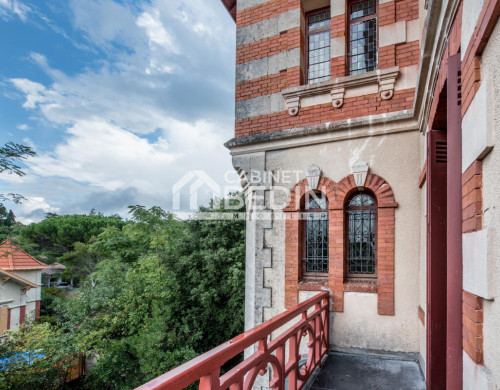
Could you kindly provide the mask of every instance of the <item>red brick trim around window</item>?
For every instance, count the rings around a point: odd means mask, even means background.
[[[346,282],[344,272],[344,206],[345,202],[351,194],[358,190],[353,175],[346,176],[338,183],[322,176],[317,189],[325,194],[329,202],[329,252],[330,260],[329,264],[328,283],[302,281],[301,268],[301,250],[302,240],[299,215],[301,208],[301,200],[309,189],[306,178],[295,185],[291,192],[287,207],[283,210],[286,212],[285,239],[285,307],[290,308],[298,303],[298,291],[303,290],[320,290],[328,288],[332,297],[332,310],[342,312],[344,291],[369,292],[378,293],[378,313],[382,315],[394,315],[394,262],[395,240],[395,210],[397,206],[392,189],[384,179],[374,174],[368,174],[365,184],[365,189],[371,191],[377,199],[378,211],[377,259],[378,265],[378,272],[377,279],[364,282]]]
[[[483,364],[483,299],[464,290],[463,293],[463,347],[466,352],[476,364]]]
[[[480,230],[482,229],[482,216],[483,212],[482,201],[482,161],[477,160],[472,163],[462,175],[462,233],[467,233]]]

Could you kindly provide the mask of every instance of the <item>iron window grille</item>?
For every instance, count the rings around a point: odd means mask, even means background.
[[[377,30],[377,0],[357,0],[349,3],[349,45],[348,66],[350,74],[353,75],[375,70],[377,66],[377,49],[378,45]]]
[[[363,192],[358,192],[349,199],[345,209],[347,229],[346,230],[346,255],[347,259],[346,264],[346,271],[347,277],[360,278],[375,278],[377,272],[376,265],[376,243],[377,221],[377,206],[375,200],[370,194]]]
[[[331,23],[330,14],[330,8],[324,8],[306,14],[307,26],[306,42],[307,64],[307,81],[309,84],[330,80],[330,27]]]
[[[304,224],[304,247],[303,270],[306,273],[317,274],[328,273],[328,260],[329,256],[328,245],[328,202],[326,198],[323,194],[312,194],[312,199],[306,199],[306,206],[303,214]]]

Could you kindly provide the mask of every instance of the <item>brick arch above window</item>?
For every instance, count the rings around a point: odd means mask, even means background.
[[[336,183],[332,180],[326,177],[322,176],[319,180],[318,185],[316,189],[310,189],[307,178],[305,178],[297,183],[291,190],[287,201],[287,205],[282,211],[287,212],[300,211],[302,205],[301,203],[304,198],[305,194],[312,190],[316,190],[320,192],[324,193],[328,200],[329,205],[329,209],[334,207],[330,205],[335,202],[335,195]]]
[[[376,198],[379,208],[394,208],[398,206],[397,202],[396,202],[392,188],[383,178],[375,174],[368,173],[365,183],[364,188],[372,192]],[[356,184],[352,174],[345,177],[338,182],[336,191],[335,192],[335,201],[332,205],[332,209],[343,209],[346,201],[352,194],[360,189]]]

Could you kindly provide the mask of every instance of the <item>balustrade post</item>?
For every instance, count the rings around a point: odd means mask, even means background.
[[[206,375],[200,378],[199,390],[219,390],[219,382],[220,368],[216,371],[215,371],[208,375]]]
[[[297,335],[295,334],[290,337],[289,342],[289,363],[293,366],[288,377],[288,390],[297,390],[297,377],[299,366],[298,356]]]

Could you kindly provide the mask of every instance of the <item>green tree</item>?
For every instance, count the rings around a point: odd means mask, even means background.
[[[12,142],[8,142],[2,147],[0,147],[0,174],[2,173],[15,174],[19,176],[24,176],[25,174],[20,165],[18,165],[21,160],[26,160],[27,158],[35,156],[36,154],[30,147]],[[22,195],[11,193],[6,194],[0,194],[0,206],[2,206],[4,201],[9,200],[18,203],[23,199]]]
[[[63,215],[59,216],[51,216],[38,223],[31,224],[21,230],[19,237],[20,244],[33,255],[45,255],[49,264],[57,260],[66,253],[74,250],[76,243],[86,243],[94,236],[100,235],[106,227],[110,226],[120,228],[126,223],[118,217],[108,217],[100,215]]]
[[[90,389],[131,389],[150,380],[231,338],[243,331],[244,281],[244,254],[245,222],[240,220],[201,220],[196,217],[188,221],[183,221],[157,207],[147,209],[141,206],[132,206],[132,220],[120,227],[109,226],[86,243],[76,244],[64,257],[74,256],[87,259],[95,270],[84,278],[77,293],[64,297],[51,297],[54,301],[50,308],[57,313],[57,325],[49,328],[60,344],[66,347],[63,354],[53,355],[53,363],[64,362],[64,356],[75,356],[79,351],[97,359],[96,365],[86,376],[86,387]],[[200,213],[226,212],[225,207],[212,204],[207,208],[201,208]],[[23,349],[22,338],[18,337],[4,352]],[[51,385],[42,384],[39,388],[56,388],[61,376],[56,376]],[[30,345],[31,350],[51,348],[51,344]],[[16,380],[22,385],[23,377],[15,375]]]
[[[0,355],[3,361],[3,366],[0,370],[0,389],[13,389],[34,390],[58,388],[63,384],[69,368],[76,357],[75,349],[73,344],[64,343],[65,336],[61,330],[46,323],[42,324],[21,324],[19,331],[9,332],[0,345]]]

